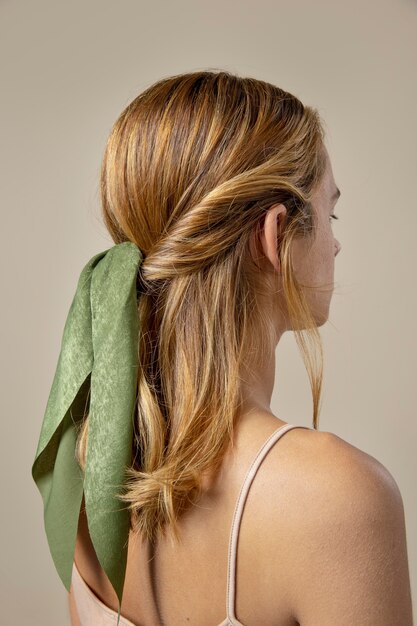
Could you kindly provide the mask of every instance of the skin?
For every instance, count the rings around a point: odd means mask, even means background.
[[[294,429],[271,449],[253,486],[241,538],[241,567],[244,573],[238,581],[238,616],[245,623],[273,623],[280,626],[377,626],[413,626],[404,511],[400,490],[388,470],[374,458],[331,433]],[[283,424],[271,411],[270,402],[275,380],[275,349],[283,333],[289,329],[283,301],[274,310],[275,340],[263,355],[261,370],[256,377],[245,376],[244,403],[236,434],[235,463],[226,463],[218,482],[218,506],[215,510],[221,512],[212,527],[229,527],[230,515],[228,493],[242,483],[244,473],[265,438]],[[313,206],[318,217],[316,239],[311,248],[308,242],[302,239],[294,241],[293,260],[297,278],[304,284],[318,287],[326,284],[327,289],[305,290],[319,327],[328,317],[333,285],[335,258],[342,247],[332,233],[331,217],[336,202],[331,198],[337,189],[327,151],[327,166],[325,174],[313,197]],[[286,207],[280,204],[270,207],[259,239],[251,241],[252,251],[262,270],[270,274],[271,296],[280,289],[280,266],[276,248],[277,235],[284,222]],[[108,606],[117,607],[113,590],[101,584],[102,577],[94,572],[96,562],[85,522],[81,519],[75,560],[83,578],[91,581]],[[271,613],[260,603],[256,610],[264,613],[255,615],[252,610],[253,598],[251,570],[258,557],[263,569],[261,591],[271,605]],[[193,546],[193,534],[207,533],[207,501],[196,510],[189,526],[188,545]],[[209,562],[210,554],[205,555],[207,568],[215,572],[224,555],[212,550],[213,565]],[[81,626],[76,612],[73,595],[68,594],[72,626]],[[140,578],[133,567],[131,598],[137,599],[136,583]],[[141,552],[132,545],[131,563],[140,563]],[[138,613],[134,600],[126,606],[125,615]],[[259,520],[263,520],[263,532],[259,534]],[[212,537],[218,538],[217,529]]]
[[[317,216],[316,238],[312,244],[304,238],[294,239],[292,257],[296,277],[303,284],[309,285],[313,288],[305,291],[309,303],[312,308],[317,326],[323,325],[328,319],[330,303],[333,291],[335,259],[341,248],[340,242],[336,239],[332,230],[331,217],[337,200],[334,196],[338,190],[333,173],[328,150],[324,147],[326,158],[326,171],[312,198],[312,204]],[[284,298],[278,296],[278,305],[274,311],[274,323],[276,334],[275,343],[271,345],[269,351],[263,352],[263,361],[255,379],[248,371],[241,377],[246,383],[244,387],[244,401],[242,407],[242,420],[248,414],[261,411],[273,415],[270,405],[271,397],[275,382],[275,353],[277,344],[285,331],[290,330]],[[271,294],[276,291],[281,292],[281,269],[276,247],[277,237],[284,224],[287,208],[282,204],[272,205],[266,215],[263,227],[258,240],[253,237],[251,243],[252,256],[264,271],[271,275]]]
[[[293,608],[291,625],[312,626],[352,625],[371,626],[413,625],[404,507],[399,487],[388,469],[375,458],[331,433],[323,432],[297,431],[299,453],[285,456],[285,444],[291,445],[288,436],[270,456],[272,467],[277,454],[276,476],[282,475],[285,467],[289,477],[300,475],[309,477],[309,496],[288,478],[291,488],[288,496],[289,508],[284,510],[281,499],[278,517],[272,515],[269,507],[265,517],[271,522],[264,535],[271,537],[287,518],[291,521],[285,528],[285,546],[293,546],[284,563],[282,542],[277,541],[281,567],[271,571],[272,586],[284,593],[285,586]],[[312,203],[317,216],[316,239],[311,247],[306,239],[293,240],[292,258],[297,280],[314,288],[304,292],[311,307],[318,327],[327,322],[334,284],[335,258],[342,248],[332,231],[331,218],[339,193],[333,174],[329,154],[325,148],[327,163],[324,176],[314,193]],[[275,381],[275,349],[284,332],[289,329],[285,304],[281,298],[278,307],[274,307],[275,342],[264,352],[259,375],[255,377],[248,371],[242,378],[244,403],[239,425],[255,436],[259,424],[257,416],[272,417],[270,403]],[[287,207],[277,203],[268,212],[259,239],[251,242],[254,257],[264,271],[271,273],[271,293],[281,290],[280,265],[276,249],[277,236],[284,222]],[[279,578],[280,570],[285,571],[285,579]],[[275,424],[283,423],[275,417]],[[271,493],[275,489],[271,480]],[[284,492],[280,484],[280,496]]]

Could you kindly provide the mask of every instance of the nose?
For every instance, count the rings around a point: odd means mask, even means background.
[[[339,241],[336,238],[335,241],[335,257],[339,253],[341,249],[341,245]]]

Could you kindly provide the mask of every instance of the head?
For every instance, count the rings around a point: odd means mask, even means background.
[[[141,292],[138,304],[141,332],[139,351],[140,359],[134,457],[126,493],[121,497],[133,512],[136,528],[150,538],[167,524],[175,525],[176,518],[198,495],[203,472],[218,467],[233,436],[233,430],[242,402],[242,372],[257,369],[265,354],[273,351],[282,331],[293,329],[309,374],[313,393],[313,423],[316,428],[321,385],[321,361],[310,354],[322,348],[317,328],[327,317],[333,282],[333,264],[337,246],[330,227],[331,196],[335,187],[318,111],[302,103],[297,97],[270,83],[225,72],[202,71],[164,78],[137,96],[117,118],[107,143],[101,171],[102,206],[105,223],[115,244],[130,240],[138,245],[144,256],[139,278]],[[304,333],[312,340],[307,345]]]
[[[314,188],[311,199],[311,205],[314,218],[314,228],[311,236],[298,236],[291,243],[291,254],[294,276],[299,286],[303,291],[315,325],[320,327],[328,320],[330,303],[334,286],[334,259],[341,249],[341,243],[335,238],[332,225],[335,205],[340,195],[340,191],[334,179],[330,158],[326,148],[323,144],[323,150],[325,157],[325,169],[323,175]],[[285,232],[287,219],[287,207],[282,204],[275,204],[266,212],[263,227],[259,233],[255,231],[253,235],[258,235],[257,239],[253,236],[250,243],[252,255],[261,263],[263,271],[271,273],[271,292],[275,290],[278,295],[274,319],[277,339],[287,330],[292,330],[292,324],[288,306],[288,300],[283,289],[283,265],[280,259],[280,251],[276,244],[280,235]]]

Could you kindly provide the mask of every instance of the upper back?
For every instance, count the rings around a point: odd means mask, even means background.
[[[290,430],[262,456],[262,464],[256,465],[256,459],[281,421],[260,419],[241,433],[233,454],[225,460],[217,479],[198,502],[180,521],[182,543],[171,543],[169,533],[153,549],[132,534],[130,540],[122,614],[136,624],[154,625],[163,623],[169,626],[182,623],[215,626],[225,618],[226,591],[230,585],[227,575],[228,549],[232,544],[233,524],[246,477],[246,497],[240,499],[240,526],[235,535],[235,548],[238,553],[235,581],[235,616],[239,623],[252,626],[338,625],[344,626],[339,609],[343,604],[352,606],[352,596],[334,603],[335,591],[327,597],[323,592],[326,577],[330,577],[335,588],[346,585],[346,564],[343,558],[343,538],[349,529],[342,526],[347,500],[359,502],[377,480],[364,479],[367,471],[374,477],[378,462],[332,434],[299,428]],[[75,559],[84,578],[105,604],[117,610],[117,601],[114,592],[100,568],[81,519]],[[341,545],[339,554],[332,555],[333,545]],[[354,516],[349,516],[351,533]],[[363,624],[351,619],[346,624]]]
[[[188,510],[180,519],[181,543],[174,542],[169,531],[153,547],[131,532],[121,614],[134,623],[150,625],[163,623],[168,626],[187,623],[203,626],[217,626],[225,619],[227,594],[229,598],[229,613],[238,623],[263,626],[294,626],[295,622],[291,615],[283,592],[281,604],[276,608],[276,591],[271,589],[265,572],[277,565],[268,561],[268,545],[276,538],[264,531],[268,518],[267,511],[276,477],[271,453],[281,447],[281,477],[285,474],[292,443],[288,440],[301,433],[314,432],[271,418],[258,417],[257,421],[241,426],[236,435],[234,447],[227,453],[219,473],[204,492],[197,505]],[[75,556],[75,561],[82,577],[104,604],[117,611],[117,599],[97,560],[89,537],[85,514],[81,514]],[[235,553],[236,559],[229,552],[230,546]],[[281,618],[276,619],[278,609]]]

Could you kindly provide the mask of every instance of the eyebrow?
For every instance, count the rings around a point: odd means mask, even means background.
[[[338,199],[340,197],[341,193],[340,189],[337,187],[335,192],[334,193],[331,198],[332,201]]]

